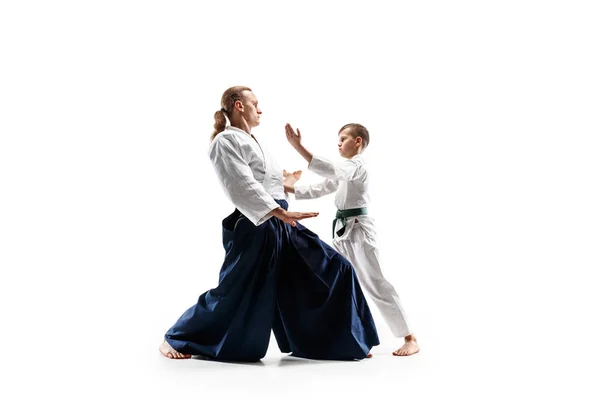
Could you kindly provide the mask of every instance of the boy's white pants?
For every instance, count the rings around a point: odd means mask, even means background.
[[[396,337],[404,337],[411,333],[397,293],[393,286],[386,280],[381,271],[374,223],[371,217],[366,215],[347,218],[346,228],[342,236],[335,235],[333,242],[333,247],[350,261],[353,265],[362,288],[371,298],[378,308],[382,316]],[[342,228],[341,221],[336,222],[335,232]]]

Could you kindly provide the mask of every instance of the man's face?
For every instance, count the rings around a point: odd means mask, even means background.
[[[247,122],[250,127],[257,127],[260,123],[260,116],[262,112],[258,106],[258,101],[252,91],[244,91],[242,97],[241,101],[243,108],[242,114],[244,118]]]

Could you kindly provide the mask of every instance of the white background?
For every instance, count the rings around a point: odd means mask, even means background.
[[[600,14],[594,1],[505,1],[333,2],[320,1],[278,2],[229,0],[225,2],[139,1],[68,2],[5,1],[0,7],[0,279],[2,398],[169,398],[243,395],[250,398],[383,397],[389,391],[399,398],[598,398],[598,330],[599,206]],[[365,154],[373,176],[371,212],[377,220],[384,272],[398,291],[423,351],[412,358],[394,358],[389,353],[399,346],[373,307],[382,342],[372,360],[350,363],[302,361],[280,354],[273,341],[265,361],[254,365],[166,360],[157,353],[164,333],[198,295],[215,285],[223,257],[219,221],[234,209],[223,193],[205,154],[222,92],[233,84],[251,86],[263,111],[262,124],[254,132],[287,170],[305,169],[305,162],[286,144],[283,127],[287,121],[300,128],[309,150],[335,159],[338,128],[351,121],[367,125],[373,139]],[[320,217],[305,223],[329,242],[333,197],[307,202],[291,201],[291,209],[321,211]]]

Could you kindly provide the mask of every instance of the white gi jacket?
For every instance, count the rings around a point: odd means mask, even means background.
[[[259,225],[271,217],[270,212],[280,206],[274,199],[282,200],[287,198],[283,186],[283,171],[276,162],[257,141],[254,137],[242,130],[228,125],[225,130],[216,136],[209,147],[208,153],[217,175],[225,192],[236,208],[254,224]]]
[[[295,195],[296,199],[308,199],[317,198],[335,192],[335,205],[340,210],[365,207],[368,207],[369,200],[368,189],[368,175],[364,159],[359,153],[351,159],[347,159],[338,163],[334,163],[324,158],[318,156],[314,156],[308,166],[308,169],[325,178],[323,181],[310,185],[304,185],[297,182],[294,186]]]

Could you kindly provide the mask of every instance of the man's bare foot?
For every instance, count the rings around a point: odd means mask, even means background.
[[[159,350],[165,357],[172,359],[184,359],[191,358],[191,355],[181,353],[173,349],[168,342],[167,343],[166,340],[160,345]]]
[[[392,353],[395,356],[409,356],[418,353],[420,349],[415,337],[413,335],[409,335],[405,337],[405,341],[404,345]]]

